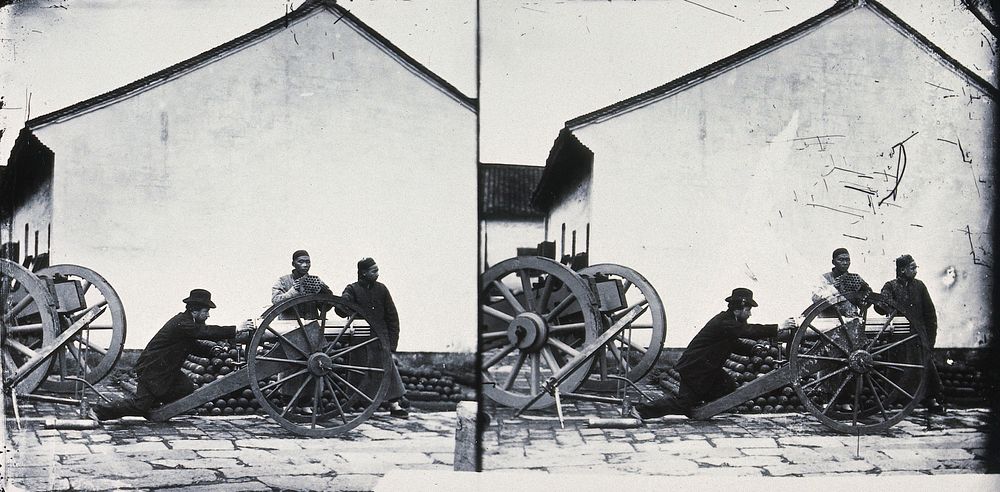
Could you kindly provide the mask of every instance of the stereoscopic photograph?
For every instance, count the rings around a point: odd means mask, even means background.
[[[1000,489],[996,407],[1000,393],[993,305],[998,23],[993,2],[979,0],[521,1],[489,0],[0,0],[0,322],[4,413],[0,490],[607,490],[611,489],[856,490]]]

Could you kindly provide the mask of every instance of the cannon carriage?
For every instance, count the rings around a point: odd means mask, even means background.
[[[556,405],[561,420],[560,398],[571,397],[628,405],[628,396],[596,396],[578,393],[590,383],[610,381],[632,388],[652,368],[660,354],[666,330],[664,305],[651,284],[636,271],[621,266],[605,264],[575,270],[543,257],[518,256],[499,263],[482,274],[480,285],[483,395],[501,405],[518,408],[517,414]],[[733,392],[692,410],[691,418],[709,418],[769,392],[789,385],[807,411],[828,427],[841,433],[862,434],[882,432],[909,415],[920,402],[926,389],[930,350],[923,327],[910,321],[909,315],[891,300],[878,295],[837,295],[816,301],[803,311],[792,339],[779,343],[782,355],[774,370],[744,384]]]
[[[246,362],[242,367],[196,390],[190,395],[150,411],[149,420],[162,421],[189,411],[226,394],[249,388],[262,409],[283,428],[300,435],[319,437],[338,435],[360,425],[377,410],[386,395],[392,362],[386,334],[356,318],[358,308],[334,295],[314,294],[293,298],[268,308],[254,323],[254,331],[248,342]],[[16,413],[18,397],[76,404],[86,401],[45,395],[36,391],[63,393],[78,391],[81,384],[92,387],[110,373],[120,358],[124,345],[125,315],[121,300],[107,281],[91,269],[72,265],[57,265],[33,271],[13,261],[0,258],[0,327],[2,334],[3,391]]]

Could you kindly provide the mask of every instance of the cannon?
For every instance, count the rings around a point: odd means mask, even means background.
[[[649,283],[635,272],[618,267],[644,295],[636,302],[606,299],[613,287],[599,285],[603,281],[595,272],[612,269],[599,265],[576,272],[551,260],[538,257],[518,257],[500,262],[481,276],[481,309],[485,320],[480,329],[480,347],[483,354],[483,394],[500,405],[519,408],[516,414],[556,404],[561,418],[560,397],[592,399],[575,392],[595,376],[595,359],[608,358],[619,363],[619,376],[607,376],[634,386],[659,356],[665,330],[662,303]],[[691,417],[704,420],[783,386],[791,386],[807,411],[834,431],[858,435],[882,432],[911,414],[924,395],[931,352],[922,326],[910,322],[911,317],[890,299],[875,294],[834,296],[816,301],[803,311],[793,338],[782,346],[784,357],[776,363],[777,369],[754,379],[727,395],[692,410]],[[648,343],[624,343],[636,328],[645,328],[640,319],[649,313],[654,321]],[[601,397],[597,401],[627,404],[626,398]],[[847,315],[842,310],[843,306],[855,306]],[[875,305],[883,315],[870,312]],[[654,358],[647,367],[643,357]]]
[[[72,393],[79,388],[79,383],[93,385],[108,375],[119,359],[123,350],[126,331],[125,312],[120,298],[108,282],[93,270],[75,265],[54,265],[33,272],[13,261],[0,258],[0,328],[4,337],[0,354],[3,365],[3,387],[5,395],[33,396],[38,389],[59,393]]]
[[[578,393],[579,388],[600,390],[618,385],[622,378],[630,382],[639,381],[653,367],[662,349],[666,331],[664,306],[652,285],[639,273],[627,267],[613,264],[598,264],[576,270],[555,261],[541,256],[519,256],[499,262],[481,275],[480,300],[483,321],[480,328],[480,349],[482,356],[483,395],[502,405],[518,407],[527,405],[534,409],[545,408],[557,402],[555,397],[540,389],[552,376],[560,375],[561,395],[600,401],[604,398]],[[588,357],[576,359],[586,349],[594,349]],[[574,360],[572,371],[566,368]]]
[[[149,420],[163,421],[235,391],[250,388],[260,406],[285,429],[304,436],[327,437],[340,434],[361,424],[375,412],[386,395],[392,362],[385,333],[356,320],[357,307],[331,295],[316,294],[297,297],[270,307],[253,324],[255,329],[248,343],[246,365],[196,390],[193,394],[150,411]],[[35,394],[38,389],[54,392],[74,392],[75,384],[83,383],[91,387],[109,373],[121,356],[125,333],[125,316],[121,300],[104,278],[89,269],[73,265],[50,266],[33,273],[14,261],[0,259],[0,298],[2,302],[3,362],[3,388],[5,396],[34,398],[60,403],[77,403],[81,401]]]
[[[254,332],[248,343],[246,365],[195,390],[192,394],[150,411],[149,420],[162,421],[189,411],[226,395],[249,387],[261,408],[282,427],[294,433],[309,437],[329,437],[341,434],[366,421],[380,406],[388,390],[388,375],[393,367],[385,330],[357,322],[356,313],[361,309],[334,295],[313,294],[293,298],[268,308],[254,324]]]

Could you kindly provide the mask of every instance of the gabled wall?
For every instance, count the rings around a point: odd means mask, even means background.
[[[639,270],[654,284],[667,305],[667,346],[683,347],[710,317],[725,307],[723,300],[737,285],[752,288],[760,305],[751,321],[774,322],[800,313],[810,304],[810,287],[830,268],[831,250],[844,245],[852,252],[853,268],[877,290],[894,275],[893,258],[906,252],[914,256],[937,307],[940,323],[938,347],[983,346],[989,322],[992,256],[990,221],[993,204],[994,101],[869,9],[858,8],[830,21],[786,45],[668,97],[601,122],[573,128],[574,135],[595,154],[590,194],[591,260],[621,263]],[[561,209],[582,209],[572,199]]]
[[[169,316],[184,308],[180,302],[195,286],[211,290],[218,308],[209,322],[228,323],[259,315],[270,302],[270,286],[291,268],[290,252],[303,247],[312,253],[313,270],[337,292],[356,279],[355,264],[360,257],[372,255],[381,267],[381,280],[390,288],[402,317],[401,351],[455,351],[475,348],[476,293],[476,207],[475,114],[371,41],[345,19],[322,9],[289,27],[200,68],[114,104],[34,131],[56,154],[52,196],[53,262],[80,263],[101,272],[122,295],[129,318],[128,347],[142,347]]]

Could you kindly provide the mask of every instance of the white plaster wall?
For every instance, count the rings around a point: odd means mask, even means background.
[[[480,243],[485,262],[492,265],[517,255],[517,247],[535,247],[539,243],[545,240],[544,220],[510,220],[493,219],[480,221]]]
[[[852,252],[852,270],[862,275],[876,290],[894,276],[893,258],[904,253],[912,254],[937,306],[940,324],[938,347],[982,347],[989,322],[992,254],[989,225],[994,198],[992,168],[994,132],[991,117],[994,103],[869,10],[858,9],[775,51],[661,101],[574,132],[595,154],[592,190],[591,258],[625,264],[647,275],[667,304],[667,346],[683,347],[712,315],[725,308],[723,300],[734,286],[751,287],[760,305],[751,321],[772,322],[800,313],[810,302],[810,287],[829,267],[831,250],[844,245]],[[896,144],[905,141],[906,167],[894,198],[886,198],[894,186],[901,149]],[[844,186],[873,190],[871,206],[867,194]]]
[[[103,273],[122,295],[129,321],[128,347],[142,347],[169,316],[183,308],[180,301],[195,286],[210,289],[218,307],[210,322],[227,323],[258,315],[270,302],[270,287],[278,277],[290,271],[290,253],[300,247],[311,251],[314,272],[337,292],[356,279],[356,260],[370,254],[380,263],[382,281],[390,288],[401,316],[400,351],[474,351],[476,310],[476,199],[475,114],[403,66],[334,15],[323,10],[277,34],[218,61],[121,102],[35,132],[55,152],[53,260],[80,263]]]
[[[545,240],[556,242],[557,261],[564,254],[572,254],[572,235],[575,230],[577,236],[576,253],[587,251],[587,225],[591,220],[592,201],[591,192],[591,178],[587,177],[577,188],[569,191],[554,202],[549,213],[549,219],[546,225]],[[563,240],[562,225],[565,224],[565,241]],[[594,263],[595,257],[590,254],[590,262]]]

